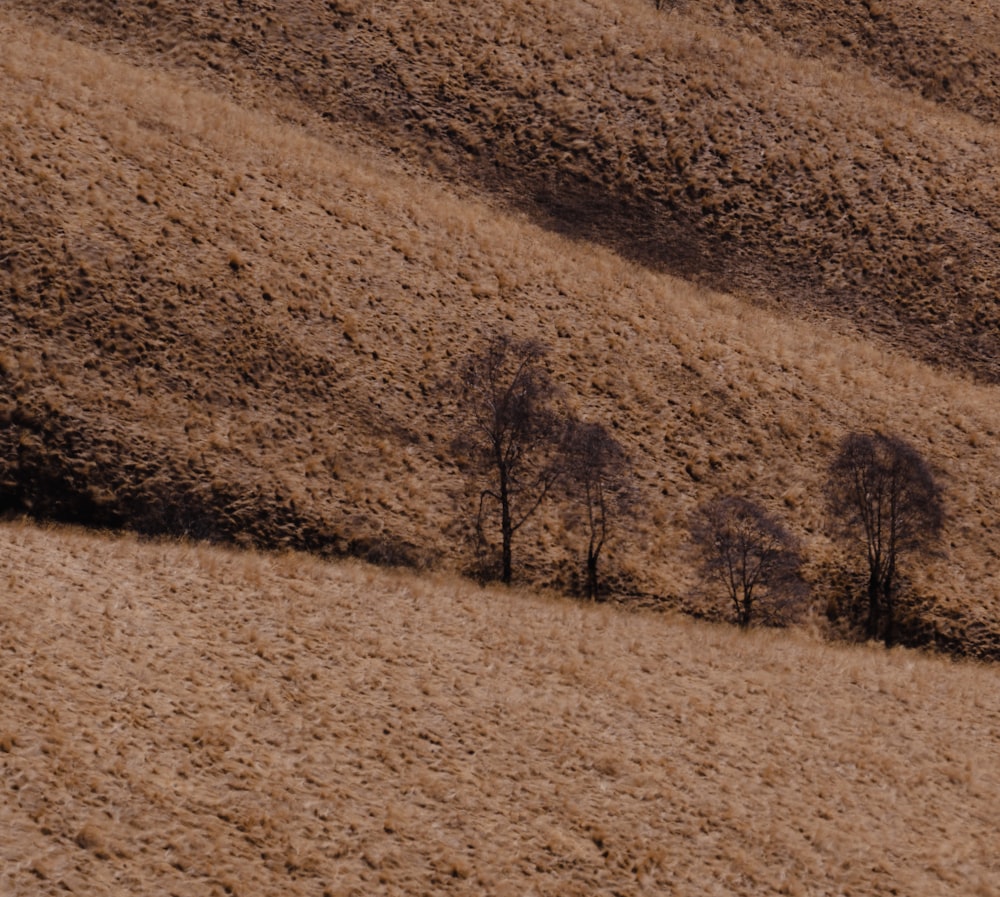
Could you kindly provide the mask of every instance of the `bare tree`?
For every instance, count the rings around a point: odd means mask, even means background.
[[[736,496],[726,496],[701,505],[693,515],[690,530],[692,542],[699,558],[702,576],[723,586],[734,609],[737,623],[742,627],[749,627],[754,617],[757,603],[762,597],[768,600],[772,612],[782,610],[800,596],[804,586],[799,574],[802,561],[796,541],[780,522],[755,502]]]
[[[587,550],[585,595],[590,599],[596,600],[600,589],[598,566],[602,550],[616,521],[634,513],[636,505],[628,458],[624,449],[602,424],[570,421],[566,429],[563,444],[564,483],[569,497],[581,511],[588,539]]]
[[[544,363],[548,348],[535,340],[520,340],[506,333],[496,333],[461,361],[456,386],[462,428],[453,446],[466,461],[470,475],[479,485],[476,531],[480,539],[486,541],[486,524],[492,516],[499,524],[501,548],[501,581],[512,582],[514,536],[538,509],[559,476],[557,453],[563,420],[554,408],[558,392]]]
[[[944,521],[942,489],[928,464],[917,450],[902,438],[877,432],[869,433],[853,432],[844,437],[828,472],[826,491],[828,508],[842,538],[863,551],[868,570],[866,636],[893,643],[896,614],[899,560],[905,555],[928,551],[940,536]]]

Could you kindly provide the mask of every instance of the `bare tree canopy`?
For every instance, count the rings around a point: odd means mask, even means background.
[[[940,537],[944,521],[943,496],[941,487],[927,462],[917,450],[902,438],[877,432],[867,433],[854,432],[845,436],[830,467],[826,488],[828,508],[841,538],[864,553],[869,575],[866,635],[891,643],[894,637],[898,564],[903,555],[926,552]]]
[[[563,420],[554,407],[558,392],[545,363],[547,348],[537,341],[517,339],[505,332],[494,334],[460,362],[456,386],[461,430],[454,444],[457,451],[466,458],[470,475],[480,484],[476,522],[477,534],[485,541],[487,521],[498,518],[501,547],[501,581],[511,583],[513,567],[512,545],[514,536],[530,518],[549,493],[560,472],[556,457]]]
[[[744,628],[750,625],[755,615],[757,602],[762,598],[767,600],[772,614],[780,613],[801,595],[804,587],[798,572],[802,562],[796,541],[780,522],[755,502],[739,496],[725,496],[702,505],[693,516],[690,529],[692,542],[699,558],[702,576],[723,587],[734,610],[737,623]]]
[[[574,506],[580,509],[588,537],[585,593],[588,598],[597,600],[600,589],[598,566],[602,550],[617,520],[635,512],[635,491],[632,485],[628,458],[624,449],[602,424],[571,420],[566,428],[562,449],[566,491]]]

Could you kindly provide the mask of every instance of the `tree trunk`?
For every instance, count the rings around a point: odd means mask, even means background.
[[[742,589],[742,595],[741,600],[737,602],[738,612],[737,622],[740,628],[745,629],[749,629],[752,617],[753,605],[753,597],[752,593],[753,587],[744,582]]]
[[[588,550],[587,567],[586,597],[590,600],[596,601],[599,593],[598,568],[598,561],[599,553],[591,549]]]
[[[513,529],[506,471],[501,466],[500,475],[501,530],[502,534],[502,564],[501,579],[503,583],[509,585],[512,580],[512,545]]]
[[[886,646],[890,647],[894,644],[895,632],[895,612],[893,591],[894,587],[894,570],[890,567],[883,584],[883,614],[882,637]]]
[[[749,629],[752,616],[752,606],[748,603],[743,603],[740,607],[740,611],[738,617],[738,624],[741,629]]]
[[[877,571],[873,569],[870,573],[868,588],[868,614],[866,624],[866,637],[878,639],[881,619],[881,591]]]
[[[509,506],[505,502],[502,507],[502,566],[501,579],[504,584],[510,584],[512,580],[512,541],[513,531],[510,518]]]

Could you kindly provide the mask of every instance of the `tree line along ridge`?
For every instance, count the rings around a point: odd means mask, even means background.
[[[458,360],[447,390],[458,412],[458,430],[450,447],[469,484],[478,574],[511,584],[515,567],[515,544],[525,526],[546,500],[562,502],[569,529],[584,543],[583,595],[596,601],[607,588],[599,573],[605,546],[641,509],[626,450],[603,423],[579,420],[564,408],[561,392],[546,365],[547,347],[537,340],[517,338],[506,332],[494,332]],[[944,528],[944,495],[940,479],[916,448],[897,434],[856,432],[845,434],[826,470],[824,496],[830,532],[867,573],[867,583],[854,609],[862,635],[891,645],[900,638],[900,608],[905,602],[905,563],[934,551]],[[781,624],[797,616],[810,592],[802,574],[802,546],[775,514],[750,497],[726,493],[701,504],[690,517],[689,546],[705,585],[724,598],[736,623],[745,628],[758,621]]]

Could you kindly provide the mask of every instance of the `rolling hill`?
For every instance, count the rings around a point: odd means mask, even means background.
[[[997,281],[998,12],[978,2],[818,4],[764,0],[550,0],[105,2],[0,2],[0,766],[0,893],[347,896],[365,894],[998,895],[1000,705],[995,660],[1000,658],[1000,427]],[[568,598],[585,546],[575,522],[552,503],[518,536],[515,589],[473,586],[472,503],[451,444],[462,420],[446,389],[464,357],[498,329],[546,343],[551,373],[577,416],[606,424],[631,455],[640,515],[614,532],[605,557],[615,601],[593,605]],[[830,540],[822,496],[826,469],[844,433],[871,428],[900,433],[928,459],[945,487],[947,523],[941,550],[904,569],[909,639],[965,658],[826,642],[847,632],[842,609],[858,586],[856,561]],[[727,492],[751,496],[783,519],[802,542],[813,596],[798,625],[780,632],[712,625],[728,608],[697,581],[686,539],[690,514],[701,502]]]
[[[833,647],[800,633],[756,632],[506,590],[482,590],[446,576],[420,576],[290,553],[269,555],[6,523],[0,526],[0,697],[4,710],[0,726],[0,890],[12,897],[65,894],[290,895],[422,894],[679,895],[839,894],[992,897],[996,896],[1000,723],[996,667],[868,647]]]
[[[910,5],[905,12],[881,3],[850,4],[830,13],[811,4],[675,3],[660,11],[639,0],[586,2],[378,4],[358,1],[301,4],[181,3],[125,8],[72,1],[34,6],[62,31],[138,62],[187,73],[217,92],[302,123],[336,142],[346,128],[360,128],[377,144],[461,183],[472,183],[557,230],[608,245],[632,257],[765,301],[863,322],[862,327],[926,358],[996,381],[1000,329],[992,283],[996,280],[995,90],[997,14],[972,2]]]
[[[610,551],[616,578],[646,600],[705,610],[683,548],[688,514],[701,500],[729,490],[757,495],[806,540],[819,609],[842,597],[844,558],[826,537],[819,487],[837,440],[851,428],[890,428],[914,442],[945,477],[950,525],[943,552],[912,572],[912,589],[933,605],[928,622],[942,645],[983,656],[997,656],[997,370],[995,97],[970,73],[990,68],[994,15],[972,4],[916,5],[907,13],[861,4],[817,22],[808,4],[645,4],[636,2],[371,4],[359,3],[0,4],[4,109],[0,143],[6,190],[0,200],[0,504],[46,518],[455,570],[467,567],[469,510],[448,448],[457,413],[436,390],[483,335],[498,326],[550,343],[552,369],[581,416],[609,423],[632,454],[645,515]],[[577,536],[553,510],[521,542],[521,581],[561,586],[580,555]],[[935,88],[927,66],[950,72]]]

